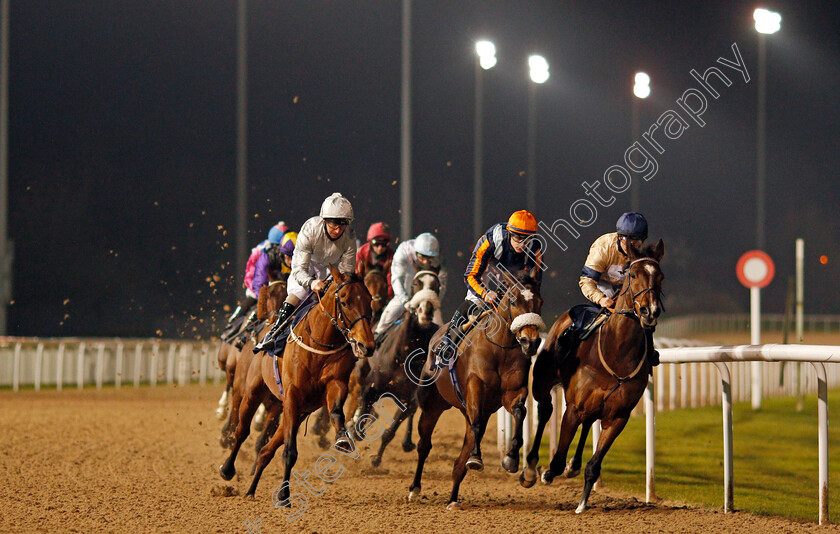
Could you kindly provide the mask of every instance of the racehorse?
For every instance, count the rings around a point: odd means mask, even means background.
[[[432,446],[431,437],[437,422],[442,413],[452,407],[459,408],[466,423],[464,442],[452,472],[453,486],[447,510],[461,509],[458,499],[459,487],[468,469],[483,470],[480,446],[489,417],[503,405],[514,416],[515,428],[511,449],[502,461],[503,468],[510,473],[515,473],[519,467],[518,455],[523,442],[522,424],[526,416],[525,404],[528,392],[528,378],[531,356],[536,353],[540,343],[539,332],[545,327],[540,315],[542,300],[539,291],[539,267],[535,267],[528,273],[519,273],[513,281],[500,289],[501,301],[477,320],[478,324],[461,339],[454,364],[454,374],[460,387],[456,389],[451,378],[439,378],[431,369],[433,353],[445,331],[443,327],[433,336],[421,379],[422,384],[430,384],[417,390],[421,413],[418,428],[418,459],[415,476],[410,488],[409,501],[415,500],[420,493],[423,468]]]
[[[240,446],[248,434],[250,419],[260,402],[267,401],[269,414],[280,409],[276,407],[282,402],[282,416],[278,428],[257,456],[255,473],[246,496],[253,498],[259,479],[279,446],[285,444],[283,455],[285,460],[284,483],[279,495],[284,507],[289,505],[289,479],[297,458],[297,433],[301,423],[307,415],[325,404],[330,408],[330,416],[336,432],[336,448],[351,451],[355,448],[347,433],[342,409],[347,393],[347,383],[356,359],[371,354],[375,348],[370,324],[371,310],[371,297],[361,280],[354,275],[344,275],[331,265],[332,282],[324,290],[324,296],[318,295],[318,303],[291,332],[283,353],[282,362],[274,362],[275,358],[266,356],[261,358],[261,365],[252,365],[249,369],[245,393],[239,408],[240,417],[236,432],[236,440],[226,461],[220,468],[220,474],[227,481],[235,475],[234,461]],[[280,380],[275,379],[275,365],[283,367],[279,370]]]
[[[550,390],[559,383],[563,386],[566,403],[558,446],[548,469],[542,473],[541,480],[549,485],[559,473],[568,479],[580,473],[584,444],[591,425],[600,418],[603,429],[596,450],[586,467],[583,495],[575,513],[581,513],[585,510],[592,487],[600,475],[602,461],[614,441],[624,428],[633,409],[641,397],[648,382],[647,344],[645,330],[655,328],[661,309],[660,296],[663,276],[659,263],[664,253],[664,244],[660,239],[656,246],[640,252],[630,245],[628,249],[629,265],[624,282],[616,302],[616,311],[568,356],[568,348],[558,339],[571,323],[568,313],[563,314],[553,325],[534,365],[532,391],[538,406],[538,428],[519,482],[525,487],[533,486],[537,477],[536,469],[539,459],[539,447],[544,429],[552,413]],[[579,425],[581,437],[573,459],[566,464],[566,455]]]
[[[406,410],[399,410],[392,419],[392,425],[383,433],[379,450],[371,460],[374,468],[380,465],[383,452],[404,420],[409,419],[403,444],[403,450],[410,453],[415,447],[411,440],[412,425],[410,420],[417,408],[416,391],[418,386],[416,380],[411,380],[404,369],[405,364],[414,367],[407,372],[414,377],[419,377],[425,357],[409,359],[410,355],[419,349],[425,353],[432,336],[439,327],[434,321],[435,312],[441,307],[438,297],[440,289],[440,283],[437,273],[429,271],[420,271],[414,278],[412,286],[413,296],[406,306],[406,311],[397,319],[380,346],[369,360],[371,370],[369,374],[363,391],[360,409],[356,414],[355,420],[370,412],[373,405],[383,393],[391,393],[406,406]]]
[[[371,308],[372,310],[372,324],[375,325],[381,316],[388,299],[389,290],[389,286],[386,273],[378,269],[372,269],[367,272],[364,277],[364,284],[372,296]]]
[[[228,380],[231,385],[227,387],[232,391],[231,406],[237,407],[240,405],[244,390],[248,369],[254,359],[259,357],[253,353],[254,343],[253,337],[246,344],[241,351],[235,351],[233,358],[229,357],[227,363]],[[257,308],[257,319],[264,322],[262,329],[266,325],[271,326],[272,321],[268,320],[280,307],[287,296],[286,281],[273,281],[261,288]],[[219,443],[224,447],[228,447],[234,442],[231,430],[236,428],[239,418],[239,411],[233,408],[223,428]],[[264,409],[258,412],[255,418],[255,425],[257,430],[262,430],[261,422],[257,420],[260,416],[265,417]]]
[[[377,324],[388,301],[389,285],[385,273],[377,267],[367,271],[364,277],[364,283],[372,297],[371,307],[372,311],[372,329]],[[350,417],[358,404],[361,387],[359,383],[359,377],[368,373],[369,367],[367,359],[363,358],[358,361],[351,375],[348,387],[349,391],[346,404],[351,407],[349,413],[345,411],[346,419]],[[330,423],[328,409],[322,408],[315,413],[312,428],[313,433],[319,436],[319,446],[323,449],[327,449],[330,445],[327,435]]]
[[[233,385],[238,356],[242,352],[229,341],[221,341],[217,357],[219,368],[226,374],[226,386],[219,400],[216,415],[219,420],[224,420],[228,413],[228,399]],[[265,287],[271,286],[272,289],[268,297],[269,301],[265,310],[267,314],[278,309],[286,297],[286,280],[275,279],[273,271],[269,271],[269,283]],[[234,340],[242,334],[248,322],[246,317],[236,334],[230,340]],[[257,320],[261,320],[259,309],[260,303],[258,300]],[[262,297],[262,287],[258,297]]]

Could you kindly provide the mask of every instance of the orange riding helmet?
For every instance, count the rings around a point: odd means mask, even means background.
[[[510,217],[507,224],[507,229],[511,232],[522,235],[531,235],[537,232],[538,228],[537,221],[533,214],[532,214],[526,210],[521,210],[513,213]]]

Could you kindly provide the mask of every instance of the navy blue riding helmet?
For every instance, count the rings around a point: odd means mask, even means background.
[[[648,227],[646,219],[642,214],[635,212],[625,212],[618,220],[616,226],[617,231],[620,236],[625,236],[631,239],[639,239],[643,241],[648,237]]]

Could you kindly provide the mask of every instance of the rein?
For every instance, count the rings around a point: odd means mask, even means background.
[[[295,333],[293,328],[290,332],[289,339],[306,350],[315,354],[326,355],[334,354],[343,350],[352,343],[349,337],[352,327],[358,322],[364,319],[370,321],[370,317],[361,314],[355,319],[348,324],[348,320],[344,317],[339,306],[340,302],[338,291],[349,284],[356,283],[364,283],[360,280],[352,279],[336,286],[334,293],[335,316],[331,315],[324,306],[321,297],[320,292],[316,292],[320,309],[330,320],[333,327],[341,333],[345,340],[345,343],[338,345],[330,345],[324,344],[315,339],[311,331],[304,329],[309,334],[309,338],[316,344],[329,349],[325,351],[314,348],[304,343],[302,336]],[[345,326],[339,325],[336,316]]]

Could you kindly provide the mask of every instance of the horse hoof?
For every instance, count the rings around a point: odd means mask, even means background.
[[[409,443],[403,443],[402,448],[404,452],[411,452],[415,450],[416,449],[416,445],[412,442],[407,442]]]
[[[518,472],[518,463],[519,465],[518,457],[508,455],[504,457],[502,461],[502,465],[503,469],[509,473],[514,474]]]
[[[219,472],[221,476],[224,480],[228,481],[232,479],[236,472],[235,468],[231,468],[229,472],[225,470],[225,466],[224,464],[219,467]]]
[[[586,503],[582,502],[581,502],[575,511],[576,514],[580,514],[584,512],[586,509]]]
[[[520,475],[520,485],[525,488],[529,488],[534,486],[537,480],[537,472],[531,468],[527,467],[523,469]]]
[[[483,461],[480,457],[476,456],[471,456],[466,463],[466,467],[471,470],[482,471],[484,467]]]
[[[421,491],[419,487],[415,489],[411,489],[407,499],[409,503],[410,502],[413,502],[417,500],[419,500],[419,496]]]
[[[462,505],[458,502],[456,501],[452,501],[454,502],[451,502],[447,505],[446,510],[449,511],[461,510],[463,509]]]
[[[380,466],[381,462],[381,457],[377,456],[372,456],[371,459],[371,463],[374,468],[376,468]]]
[[[264,421],[255,421],[254,426],[254,431],[257,432],[262,432],[264,429]]]
[[[543,485],[550,485],[553,481],[555,477],[554,473],[549,469],[545,469],[541,474],[540,479]]]
[[[343,452],[352,453],[354,452],[353,446],[350,440],[346,435],[342,435],[337,438],[335,444],[335,448]]]
[[[243,497],[245,500],[254,501],[255,499],[255,495],[252,493],[248,493]]]
[[[227,411],[227,405],[223,406],[219,406],[215,411],[216,416],[218,420],[223,421],[228,414]]]
[[[568,478],[573,478],[579,475],[580,473],[580,469],[572,469],[568,466],[567,466],[562,474],[563,477]]]

